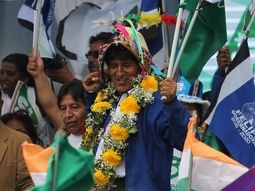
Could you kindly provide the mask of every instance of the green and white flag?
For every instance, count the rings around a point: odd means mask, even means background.
[[[28,88],[22,81],[18,81],[15,89],[13,94],[10,108],[10,112],[13,112],[21,109],[26,110],[33,121],[34,124],[37,128],[39,125],[39,123],[37,114],[35,110],[35,106],[33,106],[31,100],[29,100],[28,95]]]
[[[219,1],[217,4],[215,0],[214,4],[209,4],[201,9],[199,10],[197,18],[192,29],[185,48],[181,57],[180,61],[179,66],[183,75],[188,81],[192,82],[197,79],[206,63],[225,43],[227,39],[226,26],[225,12],[225,8],[224,1]],[[185,26],[187,32],[187,28],[195,10],[198,0],[186,0],[184,8],[190,11],[190,13]]]
[[[255,10],[255,0],[252,0],[248,7],[247,8],[245,15],[244,23],[243,27],[243,31],[246,31],[248,25],[252,18],[252,16]]]
[[[182,152],[176,149],[174,149],[172,159],[171,174],[170,178],[171,190],[176,190],[177,183],[178,183],[179,167],[182,154]]]
[[[244,33],[249,22],[251,18],[252,12],[253,14],[255,4],[252,3],[248,5],[245,12],[243,13],[242,18],[241,18],[239,23],[235,30],[235,31],[228,44],[229,44],[231,54],[234,53],[236,53],[238,49],[244,35]],[[250,30],[249,34],[249,38],[255,38],[255,20],[253,20]],[[254,47],[249,47],[250,50],[254,49],[252,48]],[[252,1],[255,2],[254,0]]]
[[[53,144],[49,148],[44,149],[37,145],[29,143],[22,144],[23,150],[23,154],[27,167],[34,182],[36,186],[29,191],[48,191],[52,190],[53,180],[56,180],[55,185],[56,191],[90,191],[94,183],[93,177],[94,169],[94,159],[93,154],[90,153],[81,149],[77,149],[73,147],[69,144],[66,135],[62,136],[54,142],[56,149]],[[58,151],[58,157],[55,156]]]
[[[35,90],[33,87],[29,87],[21,81],[18,81],[13,94],[10,102],[8,102],[8,98],[4,95],[4,102],[6,102],[6,106],[4,108],[4,112],[2,108],[2,114],[8,113],[12,112],[11,113],[21,109],[27,111],[32,120],[34,125],[36,128],[37,133],[39,137],[42,141],[44,145],[49,144],[50,144],[50,133],[49,135],[50,130],[49,129],[51,128],[47,122],[43,117],[41,112],[36,102],[36,97]]]

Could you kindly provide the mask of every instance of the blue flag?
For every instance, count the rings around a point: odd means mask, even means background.
[[[55,55],[55,51],[50,37],[52,20],[53,18],[55,6],[55,1],[57,0],[42,0],[41,19],[41,25],[39,29],[39,43],[38,47],[42,57],[46,57],[51,58]],[[34,10],[36,10],[36,8],[38,0],[26,0],[24,4],[21,7],[18,14],[18,22],[23,26],[29,29],[29,30],[33,30],[34,16]]]
[[[226,77],[222,85],[219,93],[217,102],[213,104],[215,106],[206,121],[209,126],[209,130],[217,136],[223,143],[234,159],[249,168],[250,168],[255,164],[255,96],[254,77],[253,79],[252,65],[250,59],[249,49],[247,39],[244,39],[234,59],[231,64]]]

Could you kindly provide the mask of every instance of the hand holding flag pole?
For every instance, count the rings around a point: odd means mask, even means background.
[[[42,0],[38,0],[36,6],[36,10],[34,12],[34,17],[33,34],[33,46],[32,44],[34,51],[34,57],[37,58],[38,49],[39,37],[40,28],[41,12],[42,4]]]
[[[182,16],[183,12],[183,8],[181,7],[180,7],[178,11],[178,15],[175,29],[173,40],[171,51],[171,52],[169,60],[167,75],[167,77],[172,77],[172,70],[174,62],[177,46],[177,44],[178,42],[180,29]],[[162,95],[161,100],[166,100],[166,98],[167,97],[163,96]],[[180,2],[180,6],[181,5],[183,4],[185,0],[181,0]]]

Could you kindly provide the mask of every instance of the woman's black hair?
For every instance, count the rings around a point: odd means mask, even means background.
[[[29,115],[28,114],[26,110],[19,110],[17,111],[12,113],[8,113],[2,116],[1,119],[4,124],[6,124],[10,121],[12,120],[16,120],[22,123],[24,127],[26,130],[27,131],[22,133],[26,133],[31,139],[34,144],[36,144],[43,145],[42,141],[39,138],[37,134],[36,129],[34,125],[33,121]]]
[[[84,94],[84,89],[81,81],[77,79],[74,79],[70,81],[62,86],[59,91],[58,98],[58,106],[60,106],[60,104],[64,96],[69,95],[76,101],[83,101],[84,104],[87,104],[85,103]]]
[[[34,88],[34,81],[32,77],[27,71],[28,57],[27,55],[18,53],[12,53],[14,54],[10,54],[3,59],[2,62],[9,62],[15,65],[17,68],[19,72],[23,79],[27,79],[27,83],[25,83],[29,86],[33,86]]]

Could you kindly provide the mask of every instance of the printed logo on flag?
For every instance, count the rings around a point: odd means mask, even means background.
[[[255,147],[255,106],[255,102],[250,102],[252,103],[247,103],[243,105],[242,110],[242,112],[240,109],[234,110],[232,110],[232,115],[231,120],[238,131],[239,134],[242,138],[247,144],[253,144]]]

